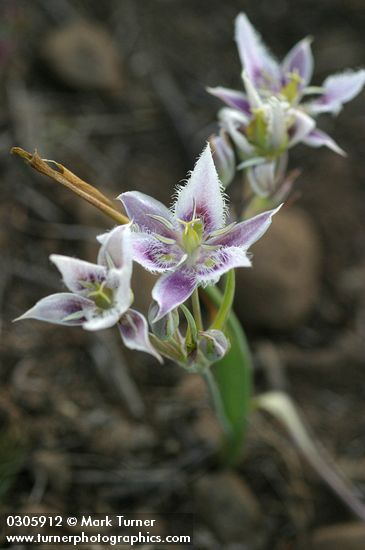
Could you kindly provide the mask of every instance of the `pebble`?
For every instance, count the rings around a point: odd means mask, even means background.
[[[271,226],[266,234],[252,247],[253,257],[253,268],[236,270],[237,276],[235,310],[244,325],[277,330],[283,330],[292,329],[305,320],[312,310],[318,298],[321,273],[321,249],[319,239],[314,226],[307,214],[302,210],[296,207],[282,209],[274,218]]]
[[[193,489],[197,512],[212,531],[222,543],[226,545],[237,542],[245,542],[250,549],[262,548],[262,536],[258,529],[262,521],[259,504],[250,489],[235,472],[220,472],[206,475],[195,482]]]
[[[59,78],[67,85],[77,89],[112,92],[118,92],[122,86],[121,63],[116,46],[108,32],[101,26],[84,21],[80,21],[60,28],[51,32],[45,40],[41,54],[49,66]]]

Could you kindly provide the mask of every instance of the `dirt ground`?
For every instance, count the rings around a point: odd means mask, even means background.
[[[316,63],[314,83],[319,85],[328,74],[350,67],[358,68],[364,61],[365,3],[361,0],[225,0],[109,0],[103,3],[90,0],[0,0],[0,236],[1,258],[0,283],[1,326],[0,405],[0,511],[72,513],[152,512],[162,516],[167,513],[194,513],[194,548],[201,550],[365,548],[365,529],[306,463],[282,427],[264,415],[252,415],[247,444],[237,469],[221,472],[215,458],[221,435],[200,380],[169,364],[161,366],[145,355],[125,352],[115,330],[94,334],[29,321],[12,325],[12,321],[44,295],[62,289],[57,272],[49,263],[49,254],[58,253],[95,260],[95,236],[111,226],[108,220],[61,187],[37,174],[8,152],[14,144],[58,161],[111,197],[130,189],[145,191],[168,204],[175,184],[185,178],[209,135],[215,131],[219,102],[205,91],[206,86],[240,87],[240,68],[233,38],[233,20],[244,9],[278,57],[305,35],[312,34]],[[253,355],[256,392],[285,388],[296,401],[312,433],[365,498],[365,238],[365,148],[365,110],[363,93],[336,118],[324,118],[321,127],[330,132],[349,155],[344,159],[328,151],[297,147],[290,164],[302,172],[283,219],[255,250],[256,271],[241,276],[236,310],[249,335]],[[136,303],[146,311],[151,278],[137,272]]]

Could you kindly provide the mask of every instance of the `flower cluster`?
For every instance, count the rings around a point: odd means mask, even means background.
[[[327,77],[321,87],[310,86],[313,70],[313,58],[311,50],[311,40],[307,38],[303,39],[292,48],[280,64],[264,45],[260,37],[250,23],[246,15],[242,13],[237,17],[235,35],[239,54],[243,69],[242,74],[245,92],[238,91],[222,87],[208,88],[209,92],[219,98],[228,106],[220,110],[219,115],[221,134],[212,138],[212,143],[217,151],[216,164],[225,186],[230,183],[235,173],[233,146],[240,161],[239,168],[246,168],[248,179],[254,192],[262,196],[272,195],[283,180],[286,169],[288,150],[300,142],[313,147],[327,146],[338,154],[345,154],[329,135],[317,128],[316,117],[322,113],[338,114],[344,104],[354,98],[361,90],[365,83],[365,70],[349,71]]]
[[[123,193],[120,197],[131,222],[123,226],[119,226],[98,238],[101,244],[97,264],[59,255],[49,257],[62,274],[64,283],[70,292],[54,294],[41,300],[19,319],[31,318],[71,326],[80,325],[87,330],[97,330],[107,328],[117,324],[123,341],[127,347],[144,351],[160,359],[160,353],[187,367],[195,365],[206,366],[222,357],[226,352],[229,345],[223,333],[217,329],[204,330],[196,327],[196,322],[184,304],[199,286],[216,283],[223,274],[237,267],[247,267],[251,265],[247,250],[268,228],[275,210],[268,211],[244,222],[226,224],[227,210],[224,192],[216,171],[209,144],[207,145],[184,187],[178,188],[176,202],[171,210],[153,198],[136,191]],[[148,270],[161,275],[153,288],[149,318],[152,334],[148,333],[148,322],[142,314],[130,308],[134,296],[130,288],[133,260]],[[178,308],[182,307],[189,328],[184,337],[180,334]]]
[[[96,191],[92,191],[94,200],[122,223],[130,221],[97,238],[101,245],[96,264],[60,255],[52,255],[50,259],[60,271],[68,291],[52,295],[41,300],[19,319],[32,318],[63,325],[78,326],[93,331],[117,325],[123,342],[127,347],[149,353],[159,359],[164,356],[191,370],[203,369],[224,356],[229,347],[222,325],[213,323],[205,330],[200,310],[198,288],[217,283],[221,276],[237,268],[251,266],[248,250],[267,230],[275,213],[281,207],[261,212],[262,204],[252,211],[262,213],[238,223],[229,215],[224,188],[235,175],[237,155],[256,196],[272,198],[267,204],[279,204],[278,188],[284,188],[289,149],[300,142],[313,146],[326,145],[338,153],[343,152],[330,137],[316,128],[316,116],[323,112],[336,113],[361,90],[365,81],[365,71],[349,72],[327,78],[320,88],[309,87],[314,66],[309,39],[302,40],[291,50],[280,65],[270,54],[244,14],[240,14],[236,21],[236,39],[242,64],[245,93],[220,87],[208,90],[227,104],[219,113],[221,132],[211,140],[215,149],[214,160],[209,143],[204,149],[185,185],[179,187],[171,210],[150,196],[136,191],[124,192],[119,197],[129,218],[114,210],[111,203]],[[131,282],[133,260],[158,277],[152,291],[148,320],[140,313],[131,308],[133,297]],[[183,334],[180,328],[181,312],[185,319]],[[186,305],[191,300],[193,314]],[[233,296],[226,307],[231,307]]]
[[[243,68],[244,92],[219,87],[208,90],[228,105],[219,111],[220,133],[211,138],[214,156],[209,143],[204,149],[186,183],[177,189],[173,206],[169,208],[150,196],[136,191],[123,192],[119,197],[127,215],[119,211],[108,198],[58,163],[55,170],[44,160],[17,147],[12,150],[38,171],[62,183],[105,213],[119,226],[98,237],[100,247],[96,264],[59,254],[49,257],[60,272],[67,290],[42,299],[18,319],[34,319],[94,331],[117,326],[123,343],[130,349],[146,352],[162,362],[163,356],[189,371],[201,374],[207,382],[213,406],[225,433],[225,440],[220,453],[227,466],[234,464],[239,458],[248,415],[252,407],[250,399],[251,360],[242,329],[232,313],[235,285],[235,268],[251,266],[249,249],[268,229],[275,214],[290,191],[294,176],[287,173],[288,151],[299,142],[313,147],[326,146],[340,154],[344,153],[330,136],[317,128],[316,117],[322,113],[338,113],[343,105],[359,93],[365,82],[365,71],[347,72],[327,78],[321,87],[310,87],[313,63],[309,39],[301,40],[280,63],[271,55],[244,14],[236,18],[236,39]],[[346,484],[326,467],[292,408],[279,392],[270,392],[254,400],[254,406],[265,409],[285,423],[307,458],[363,520],[365,515],[362,504],[354,498]],[[131,287],[133,261],[156,276],[147,316],[131,308],[134,297]],[[224,188],[232,181],[237,169],[245,170],[250,187],[244,187],[244,221],[236,221],[229,211]],[[199,288],[216,284],[226,274],[223,293],[214,287],[205,289],[208,307],[205,317],[201,310]],[[218,361],[222,361],[213,374],[209,367]]]

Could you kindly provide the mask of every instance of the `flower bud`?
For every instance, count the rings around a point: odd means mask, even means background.
[[[148,314],[148,318],[153,334],[161,340],[167,340],[171,338],[177,329],[179,325],[179,317],[178,310],[176,309],[172,311],[165,316],[159,320],[155,322],[153,320],[156,316],[158,312],[159,308],[157,303],[153,301],[150,306]]]
[[[219,135],[214,135],[209,139],[213,153],[213,159],[219,177],[224,187],[227,187],[231,182],[235,174],[236,167],[234,151],[225,132],[221,131]]]
[[[247,177],[253,191],[257,196],[264,197],[272,196],[279,188],[283,182],[287,165],[287,152],[274,160],[269,160],[266,162],[252,166],[247,169]]]
[[[247,173],[247,177],[249,182],[252,189],[255,194],[261,197],[266,197],[270,195],[274,192],[275,188],[275,161],[270,161],[248,168]]]
[[[212,329],[199,334],[198,350],[207,362],[207,363],[211,364],[216,362],[223,358],[227,352],[229,348],[229,343],[226,337],[223,332],[218,330]]]

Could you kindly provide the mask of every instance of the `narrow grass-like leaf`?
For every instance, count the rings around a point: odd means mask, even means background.
[[[285,392],[273,391],[256,396],[253,402],[254,407],[264,410],[269,413],[282,423],[296,444],[298,448],[309,463],[318,474],[351,510],[359,518],[365,522],[365,503],[361,500],[358,489],[342,474],[324,450],[319,448],[310,435],[292,399]]]
[[[248,416],[250,409],[250,402],[252,386],[252,369],[251,358],[246,338],[242,328],[235,314],[231,312],[228,318],[224,332],[229,340],[231,346],[229,351],[223,359],[214,365],[212,369],[223,403],[225,416],[230,428],[230,433],[226,437],[222,450],[222,460],[225,465],[230,466],[235,464],[239,458],[245,437]],[[222,300],[222,294],[217,287],[209,286],[205,290],[210,303],[216,308],[220,307]]]

